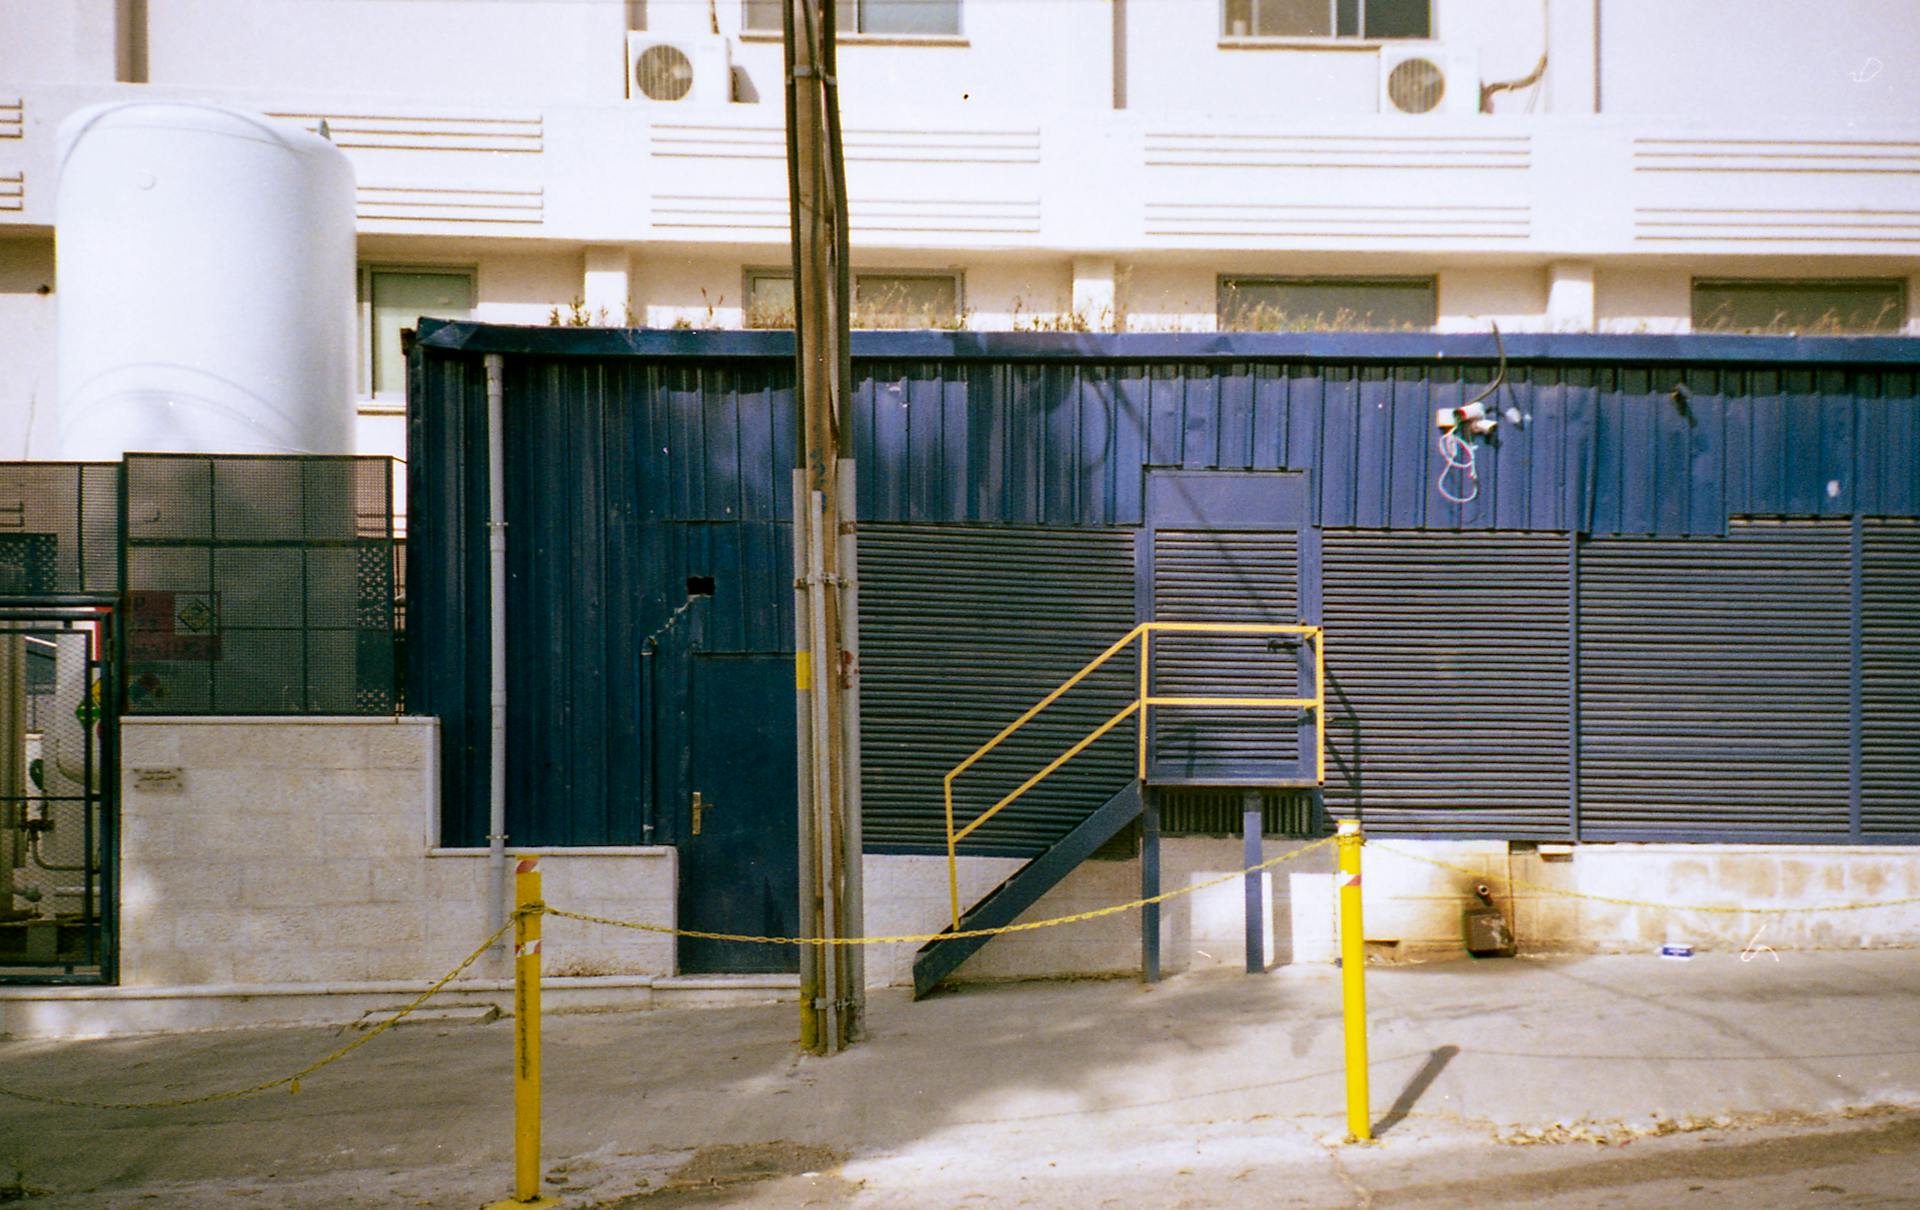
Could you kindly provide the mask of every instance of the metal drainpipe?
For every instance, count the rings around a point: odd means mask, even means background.
[[[800,935],[816,935],[820,914],[817,860],[815,856],[817,818],[813,808],[812,650],[806,528],[799,520],[808,513],[800,503],[808,498],[806,471],[798,468],[792,472],[792,489],[797,518],[792,530],[796,664],[797,861]],[[815,1001],[830,992],[823,991],[819,978],[823,946],[800,946],[802,1048],[810,1051],[821,1045]]]
[[[832,776],[831,759],[824,769],[818,756],[831,753],[830,726],[831,684],[842,670],[816,665],[812,670],[811,722],[816,752],[813,768],[813,798],[819,867],[815,880],[821,906],[821,937],[838,937],[837,916],[839,881],[834,876],[841,830],[836,826],[833,795],[841,789]],[[824,492],[807,492],[808,542],[807,584],[811,649],[816,660],[827,650]],[[824,1054],[833,1055],[841,1049],[839,992],[841,987],[839,946],[821,945],[819,976],[824,1009]]]
[[[489,934],[501,929],[507,920],[505,844],[506,834],[506,720],[507,698],[506,667],[506,605],[507,553],[504,460],[504,361],[500,354],[488,354],[484,359],[488,416],[489,545],[490,549],[489,587],[491,718],[488,839],[490,884],[487,926]],[[492,952],[504,952],[504,935]]]
[[[858,605],[857,541],[853,523],[855,515],[855,463],[851,460],[838,461],[840,501],[840,615],[847,666],[843,690],[841,715],[845,764],[842,782],[843,806],[840,837],[844,894],[842,928],[850,935],[864,935],[863,847],[860,760],[860,681]],[[856,945],[845,947],[841,957],[846,1039],[851,1042],[865,1039],[864,947]]]

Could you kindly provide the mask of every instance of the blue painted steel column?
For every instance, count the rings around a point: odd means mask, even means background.
[[[1160,894],[1160,869],[1158,791],[1142,782],[1140,788],[1142,808],[1141,898],[1149,898]],[[1160,981],[1160,911],[1157,902],[1143,905],[1141,912],[1143,971],[1143,980],[1150,984]]]
[[[1243,790],[1243,866],[1249,868],[1244,880],[1246,943],[1246,969],[1249,974],[1264,974],[1264,913],[1261,893],[1262,874],[1250,870],[1262,860],[1262,792],[1255,787]]]
[[[1850,647],[1849,720],[1849,837],[1858,843],[1862,835],[1863,753],[1863,700],[1864,526],[1862,516],[1857,512],[1851,517],[1849,562],[1850,577],[1849,643]]]

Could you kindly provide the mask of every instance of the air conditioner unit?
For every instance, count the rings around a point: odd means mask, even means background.
[[[1452,52],[1434,45],[1391,45],[1380,48],[1379,108],[1382,114],[1425,115],[1469,115],[1479,113],[1481,84],[1477,54]]]
[[[629,32],[627,44],[628,55],[627,94],[630,99],[657,102],[704,104],[725,104],[732,100],[732,80],[729,45],[724,37],[665,37],[644,32]]]

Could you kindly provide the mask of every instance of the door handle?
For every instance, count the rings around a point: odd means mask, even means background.
[[[704,810],[711,809],[711,805],[706,803],[701,792],[695,790],[692,795],[691,810],[691,832],[695,837],[702,833],[702,815]]]

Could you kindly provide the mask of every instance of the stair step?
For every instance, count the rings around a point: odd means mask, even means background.
[[[959,931],[1002,927],[1009,924],[1141,813],[1143,802],[1141,784],[1135,780],[1123,788],[1055,844],[1028,862],[962,915]],[[992,938],[988,937],[952,937],[943,935],[955,931],[949,927],[942,936],[922,946],[914,962],[914,997],[922,999]]]
[[[417,1009],[398,1022],[398,1027],[427,1024],[442,1025],[477,1025],[491,1023],[503,1015],[499,1006],[494,1004],[455,1004],[435,1005],[430,1003]],[[356,1029],[371,1029],[400,1011],[404,1004],[396,1004],[367,1011],[355,1025]]]

